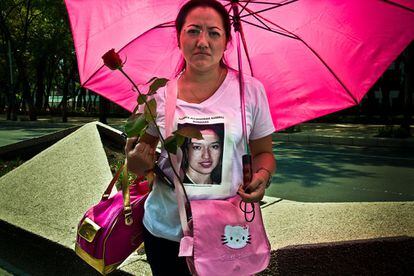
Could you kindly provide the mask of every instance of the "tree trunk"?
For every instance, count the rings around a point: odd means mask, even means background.
[[[7,120],[17,121],[17,115],[18,109],[17,105],[16,96],[14,90],[14,88],[12,87],[10,92],[8,95],[8,102],[7,115]]]
[[[90,90],[88,90],[88,99],[87,108],[87,112],[90,113],[92,112],[92,104],[93,106],[92,94]]]
[[[412,110],[413,106],[412,95],[414,92],[414,43],[411,43],[406,50],[404,54],[404,85],[403,90],[404,94],[403,111],[404,115],[401,127],[407,130],[407,133],[410,133],[410,128],[412,117]]]
[[[82,109],[83,106],[84,108],[84,101],[85,89],[84,87],[80,87],[79,89],[79,93],[78,94],[76,106],[78,109]]]
[[[391,114],[391,110],[389,97],[390,93],[390,87],[387,82],[389,81],[387,80],[383,77],[384,79],[383,79],[381,87],[382,98],[381,111],[381,115],[383,123],[388,124],[386,125],[392,124]]]
[[[68,101],[69,87],[71,80],[71,78],[76,69],[76,64],[72,58],[69,58],[71,59],[65,62],[69,63],[64,66],[67,68],[64,83],[63,87],[62,112],[62,120],[63,122],[67,122],[67,110],[68,106],[67,103]]]
[[[46,57],[42,56],[37,63],[36,67],[37,85],[35,101],[35,106],[38,112],[39,111],[44,107],[45,84],[45,77]]]
[[[33,98],[31,94],[30,84],[28,80],[28,76],[26,68],[24,64],[25,64],[20,58],[16,58],[16,64],[18,68],[19,75],[18,79],[22,86],[23,98],[23,99],[27,106],[28,110],[29,120],[32,121],[36,121],[37,119],[37,114],[36,109],[33,103]]]
[[[107,124],[107,112],[109,108],[109,104],[108,100],[104,97],[103,96],[99,96],[99,121],[102,123]]]

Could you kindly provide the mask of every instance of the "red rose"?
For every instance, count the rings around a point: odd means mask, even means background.
[[[102,56],[102,58],[104,62],[105,65],[112,70],[116,70],[122,68],[123,64],[123,63],[118,53],[116,53],[114,49],[111,49]]]

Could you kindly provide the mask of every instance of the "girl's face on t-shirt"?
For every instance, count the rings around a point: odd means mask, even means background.
[[[210,174],[213,170],[218,164],[220,159],[221,153],[221,148],[220,139],[218,135],[212,130],[206,129],[208,130],[202,130],[201,133],[204,139],[202,140],[192,139],[189,145],[188,153],[189,169],[201,174]]]
[[[189,12],[187,16],[179,37],[179,43],[181,51],[188,66],[199,71],[205,71],[218,66],[224,52],[226,45],[226,37],[222,19],[217,11],[209,7],[198,7]]]

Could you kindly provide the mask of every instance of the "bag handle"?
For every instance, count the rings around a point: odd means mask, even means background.
[[[129,226],[132,225],[133,221],[132,216],[132,210],[130,200],[130,194],[128,182],[128,180],[127,159],[125,159],[125,162],[119,168],[103,194],[100,201],[104,201],[108,199],[113,187],[119,178],[122,171],[123,173],[123,177],[121,183],[121,185],[123,197],[124,208],[125,224]]]
[[[125,165],[123,163],[118,169],[115,175],[111,181],[103,194],[101,198],[101,201],[104,201],[108,199],[113,188],[113,187],[119,178],[120,175],[123,170],[123,169]]]

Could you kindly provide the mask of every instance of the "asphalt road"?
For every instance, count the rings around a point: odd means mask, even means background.
[[[0,147],[3,146],[21,141],[29,139],[35,138],[65,129],[65,127],[44,127],[40,126],[36,127],[18,126],[7,126],[2,125],[4,126],[0,126]]]
[[[380,201],[414,201],[414,152],[399,150],[392,148],[369,148],[323,145],[306,145],[278,143],[274,145],[274,151],[277,161],[277,172],[273,178],[272,184],[267,191],[265,195],[291,200],[305,202],[348,202],[357,201],[361,202]]]
[[[305,145],[289,143],[275,143],[273,147],[278,166],[277,171],[273,178],[272,184],[266,192],[266,195],[290,200],[306,202],[341,202],[364,201],[414,201],[414,152],[393,148],[379,148],[373,147],[369,148],[323,145]],[[0,146],[40,136],[60,130],[65,128],[51,127],[28,127],[0,126]]]

